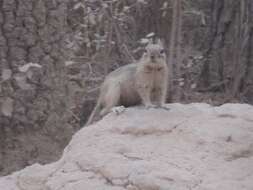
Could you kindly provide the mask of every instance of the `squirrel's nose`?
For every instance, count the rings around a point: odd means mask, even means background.
[[[154,57],[156,56],[152,55],[149,57],[153,60],[156,58]]]

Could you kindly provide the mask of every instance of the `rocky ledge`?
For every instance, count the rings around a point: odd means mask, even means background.
[[[98,122],[77,132],[65,149],[62,157],[59,161],[44,166],[37,164],[28,167],[11,175],[0,178],[0,190],[7,190],[253,190],[253,106],[242,104],[226,104],[219,107],[213,107],[208,104],[168,104],[169,110],[161,109],[144,109],[140,107],[127,109],[122,113],[118,115],[111,113]]]

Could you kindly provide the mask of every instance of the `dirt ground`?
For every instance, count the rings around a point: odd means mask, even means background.
[[[60,133],[55,135],[50,135],[45,131],[42,130],[38,131],[27,131],[20,134],[17,132],[10,132],[7,134],[5,134],[5,138],[3,138],[4,134],[0,134],[0,148],[1,152],[0,157],[1,162],[0,163],[0,176],[6,175],[30,165],[37,163],[44,164],[49,163],[55,161],[62,155],[62,151],[69,142],[71,138],[73,133],[70,131],[64,133]]]

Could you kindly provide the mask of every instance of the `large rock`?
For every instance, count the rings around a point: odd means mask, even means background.
[[[101,121],[78,132],[66,148],[62,157],[58,162],[43,166],[38,164],[33,165],[11,175],[0,178],[0,190],[7,190],[253,190],[253,107],[249,105],[235,104],[228,104],[218,107],[212,107],[206,104],[191,104],[187,105],[177,104],[169,104],[170,110],[156,109],[130,108],[120,115],[110,114]]]

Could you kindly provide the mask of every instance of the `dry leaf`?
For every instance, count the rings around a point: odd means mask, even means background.
[[[20,73],[21,72],[25,72],[29,70],[30,67],[34,67],[41,68],[42,66],[36,63],[28,63],[20,67],[19,68]]]
[[[2,104],[2,109],[1,107],[2,114],[8,117],[11,117],[13,112],[13,103],[14,103],[13,99],[12,99],[8,97]]]
[[[10,69],[3,69],[2,74],[2,79],[3,81],[7,80],[11,78],[12,72]]]
[[[27,90],[32,89],[31,85],[27,83],[26,78],[26,76],[15,76],[15,79],[19,87],[23,90]]]

